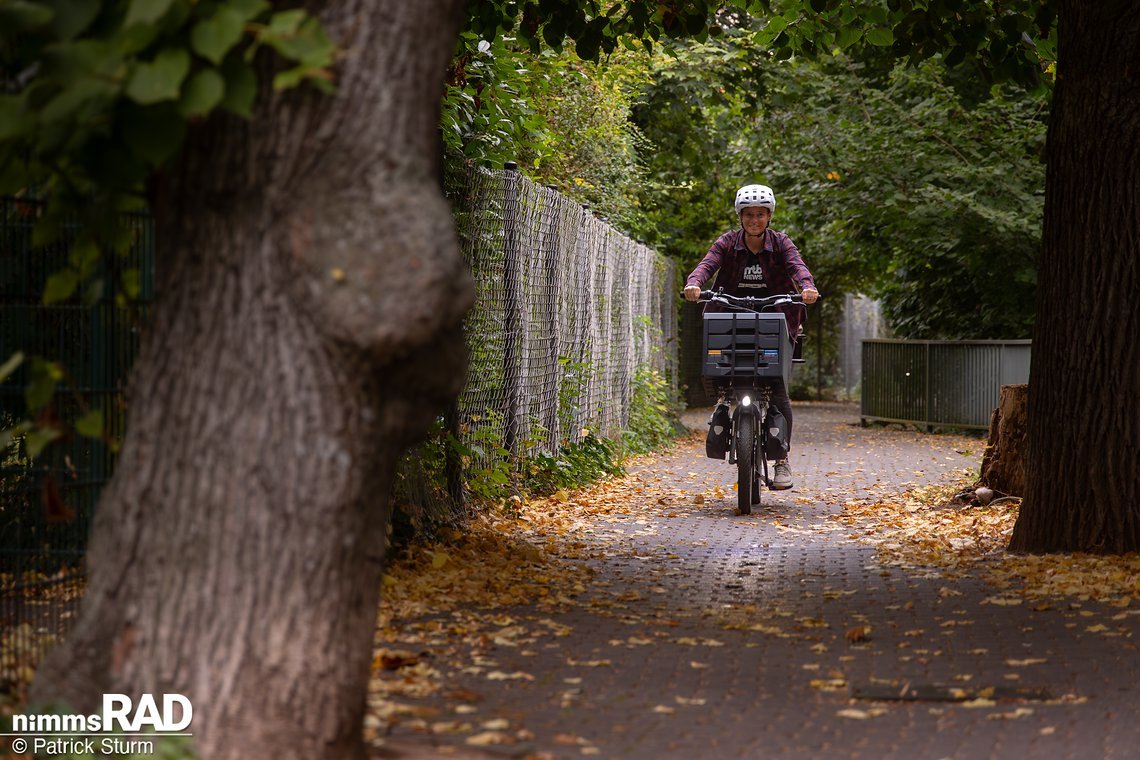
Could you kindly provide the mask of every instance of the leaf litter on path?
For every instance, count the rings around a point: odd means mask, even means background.
[[[653,622],[629,606],[653,596],[594,584],[589,562],[623,556],[640,560],[670,556],[668,539],[647,552],[632,540],[660,535],[660,518],[670,515],[720,515],[731,494],[717,484],[666,485],[648,469],[610,481],[475,517],[467,532],[452,535],[444,545],[416,548],[391,562],[386,580],[377,645],[430,646],[438,659],[472,660],[467,670],[492,678],[523,673],[503,682],[526,681],[527,672],[477,664],[478,653],[512,645],[531,655],[538,646],[573,634],[571,627],[528,613],[506,620],[499,610],[521,607],[553,613],[579,607],[598,615],[621,616],[626,622],[666,624],[659,615]],[[985,577],[998,591],[985,602],[999,606],[1055,597],[1103,601],[1116,609],[1117,620],[1140,612],[1130,607],[1140,596],[1140,559],[1136,557],[1029,557],[1009,555],[1005,550],[1018,511],[1015,505],[997,504],[986,507],[947,506],[947,501],[968,475],[955,485],[917,488],[897,497],[878,484],[859,493],[838,494],[830,487],[824,499],[840,503],[843,510],[821,523],[773,526],[783,533],[873,544],[881,564],[925,577]],[[799,638],[826,621],[746,606],[704,612],[720,629],[762,633],[777,638]],[[390,694],[413,696],[417,677],[435,681],[434,691],[442,689],[443,670],[421,663],[377,673],[377,679],[402,680],[402,688],[377,690],[379,700]],[[716,646],[722,643],[710,637],[659,638],[644,631],[610,643],[623,649],[668,642],[683,646]],[[431,733],[431,723],[412,706],[383,707],[389,719]],[[838,629],[850,646],[870,640],[871,620]],[[846,679],[839,673],[810,680],[816,690],[846,690]],[[1098,624],[1085,627],[1089,634],[1122,635],[1115,627]],[[839,715],[851,719],[875,718],[884,711],[876,708]],[[480,694],[459,694],[464,710],[474,710]],[[832,588],[822,600],[840,600],[852,591]],[[943,599],[962,595],[957,589],[943,585],[938,594]],[[572,661],[576,666],[609,667],[610,661]],[[1015,667],[1037,664],[1038,658],[1021,658]],[[518,738],[508,733],[494,740],[512,744]],[[818,641],[811,650],[825,654],[829,647]],[[1010,719],[1029,715],[1015,710],[999,719]],[[577,695],[567,693],[563,705],[572,705]],[[1044,602],[1033,609],[1054,609]]]

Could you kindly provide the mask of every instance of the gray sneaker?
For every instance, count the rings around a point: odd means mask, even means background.
[[[792,476],[790,466],[786,458],[775,463],[774,468],[774,475],[771,486],[772,490],[786,490],[793,487]]]

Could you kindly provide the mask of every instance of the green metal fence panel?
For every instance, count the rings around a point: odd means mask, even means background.
[[[1027,340],[1007,341],[916,341],[875,339],[863,341],[861,411],[861,421],[884,421],[918,424],[926,427],[943,426],[987,429],[992,411],[998,404],[1001,384],[1028,383],[1031,342]]]
[[[122,385],[137,352],[139,327],[152,291],[153,233],[148,215],[127,215],[124,220],[134,235],[130,252],[102,261],[94,279],[103,281],[102,294],[88,299],[77,298],[48,306],[41,302],[47,277],[66,266],[78,225],[65,220],[59,238],[49,245],[33,247],[31,233],[46,207],[34,199],[0,198],[0,362],[17,352],[61,363],[66,373],[46,414],[70,428],[87,410],[100,409],[109,438],[121,439],[123,431]],[[99,493],[113,470],[114,453],[103,441],[71,435],[49,447],[35,462],[29,462],[22,438],[0,451],[0,624],[3,628],[0,665],[0,682],[20,682],[15,669],[34,657],[30,653],[63,633],[82,588],[83,559]],[[29,416],[25,399],[29,360],[0,386],[0,429]],[[141,290],[139,303],[117,305],[113,282],[128,272],[136,273]]]

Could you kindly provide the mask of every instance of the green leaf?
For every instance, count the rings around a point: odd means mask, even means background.
[[[25,392],[25,401],[30,412],[36,412],[48,404],[54,394],[56,385],[62,377],[62,369],[55,363],[36,358],[29,364],[29,380]]]
[[[285,34],[278,34],[271,30],[262,35],[261,41],[269,45],[284,58],[312,67],[326,66],[331,64],[337,47],[327,35],[323,27],[316,18],[307,17],[298,28]]]
[[[89,238],[83,238],[74,244],[69,254],[69,262],[77,272],[80,279],[85,279],[90,276],[101,257],[101,252],[98,246]]]
[[[330,76],[324,68],[302,65],[279,73],[274,77],[273,86],[275,90],[285,90],[296,86],[305,81],[309,81],[315,87],[328,94],[335,92],[335,88],[329,80]]]
[[[116,37],[116,49],[123,57],[134,57],[139,55],[149,47],[159,35],[160,26],[152,24],[136,24],[121,31]]]
[[[865,23],[872,26],[887,28],[889,24],[889,18],[887,8],[872,5],[863,12]]]
[[[104,423],[102,410],[96,409],[89,412],[77,420],[75,424],[75,428],[77,432],[86,437],[99,439],[103,437],[103,433]]]
[[[303,66],[298,66],[278,73],[274,76],[273,83],[273,89],[279,91],[289,89],[298,85],[303,81],[309,69]]]
[[[270,3],[265,0],[230,0],[227,5],[231,9],[239,14],[244,22],[253,19],[258,16],[266,10],[272,7]]]
[[[32,460],[36,459],[49,444],[62,437],[63,433],[60,429],[53,427],[45,427],[32,430],[28,432],[25,438],[25,444],[28,456]]]
[[[51,274],[46,283],[42,299],[45,306],[69,299],[75,292],[79,283],[78,272],[69,268]]]
[[[54,10],[55,14],[51,24],[52,32],[57,39],[64,40],[71,40],[84,31],[97,17],[101,8],[100,0],[51,0],[50,4]]]
[[[152,25],[164,16],[175,0],[131,0],[129,9],[123,25],[126,28],[137,24]]]
[[[17,351],[0,366],[0,383],[4,382],[24,361],[25,356],[22,351]]]
[[[865,35],[867,42],[873,45],[881,47],[890,47],[894,42],[894,35],[891,29],[884,28],[872,28],[867,30]]]
[[[203,115],[209,112],[222,101],[225,93],[226,83],[220,73],[214,69],[202,69],[192,76],[184,90],[179,107],[182,114],[188,117]]]
[[[135,102],[145,105],[176,99],[179,95],[181,85],[190,69],[190,55],[184,48],[172,47],[161,51],[151,63],[138,63],[127,84],[126,93]]]
[[[775,16],[770,18],[763,30],[766,34],[769,34],[773,38],[789,26],[789,21],[785,18],[781,16]]]
[[[245,20],[240,12],[228,7],[222,7],[211,18],[201,21],[194,26],[191,32],[191,44],[195,52],[216,65],[220,64],[225,55],[240,41],[243,32]]]
[[[50,87],[71,81],[94,77],[117,78],[122,64],[122,57],[116,47],[101,39],[84,38],[75,41],[52,44],[43,48],[44,73],[49,76],[47,81],[41,80]]]
[[[846,26],[839,31],[837,36],[836,43],[839,48],[845,50],[853,46],[862,38],[862,34],[861,30],[853,26]]]
[[[49,7],[41,4],[22,0],[10,0],[0,4],[0,23],[5,28],[27,32],[34,31],[52,22],[55,16],[55,11]]]
[[[221,72],[225,81],[225,94],[220,106],[247,119],[252,117],[252,110],[257,93],[257,79],[251,67],[243,61],[229,61],[222,67]]]
[[[121,276],[121,286],[127,297],[133,300],[137,300],[141,293],[141,271],[137,268],[132,268],[124,271]]]
[[[34,122],[27,112],[25,99],[23,95],[0,95],[0,141],[9,140],[21,134],[31,128]]]
[[[296,33],[301,25],[308,15],[306,11],[299,9],[295,9],[276,13],[271,16],[268,27],[268,32],[273,35],[278,36],[290,36]]]
[[[111,104],[118,92],[117,86],[112,82],[92,77],[86,77],[71,83],[55,98],[42,108],[40,115],[40,123],[47,124],[63,122],[73,118],[82,119],[88,115],[101,113],[103,108]]]

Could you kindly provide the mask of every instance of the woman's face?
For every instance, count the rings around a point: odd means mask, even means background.
[[[741,211],[740,217],[742,225],[746,232],[751,235],[758,235],[764,232],[767,227],[771,213],[769,209],[761,207],[747,207]]]

